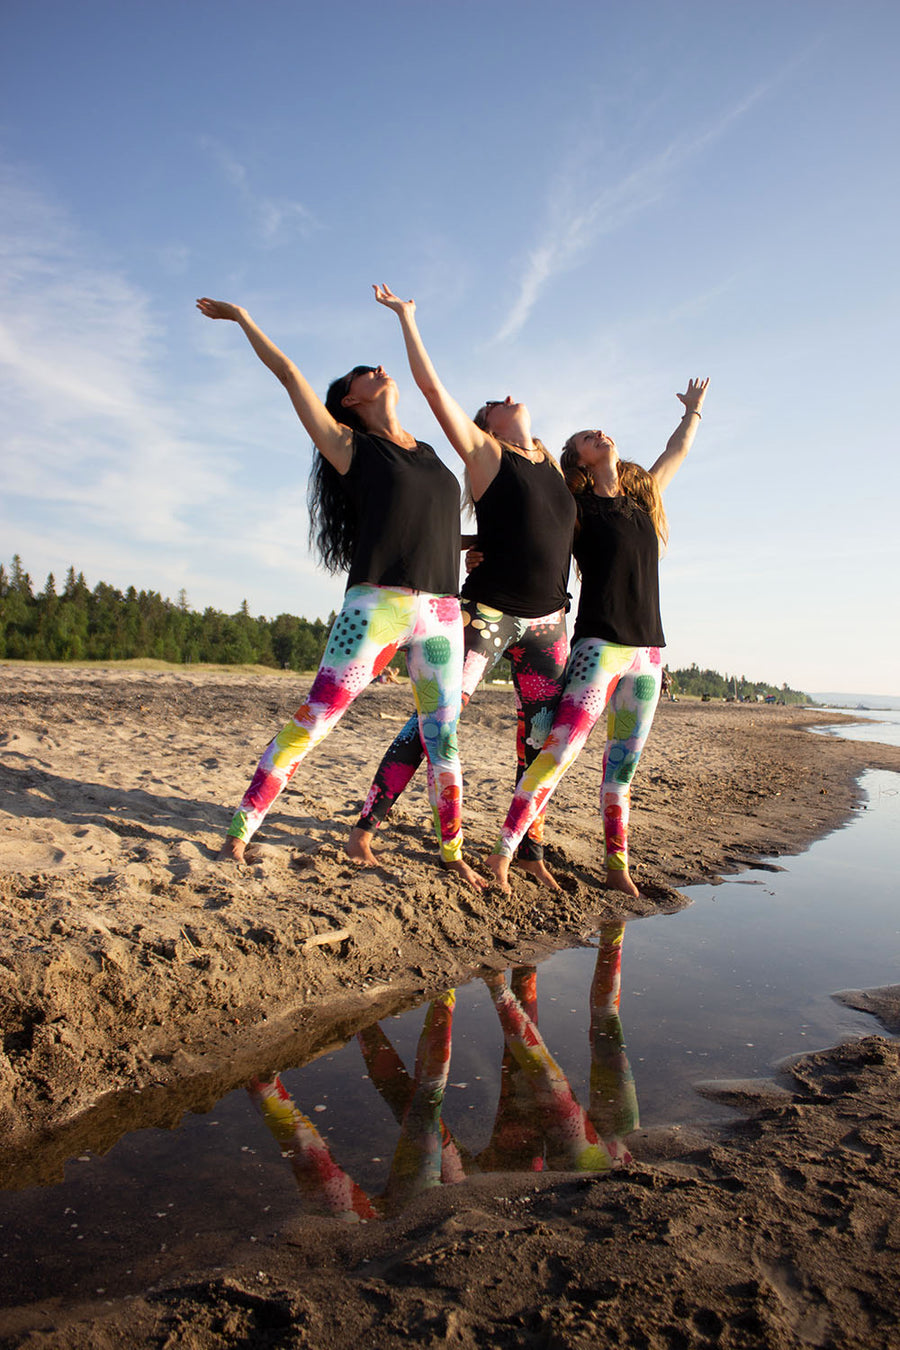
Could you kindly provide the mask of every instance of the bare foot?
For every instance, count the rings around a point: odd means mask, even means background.
[[[505,975],[503,971],[493,971],[488,974],[482,976],[483,981],[489,989],[497,989],[506,987]]]
[[[621,870],[608,870],[606,876],[606,888],[619,891],[634,898],[640,897],[640,891],[632,880],[627,869]]]
[[[484,890],[488,885],[487,880],[474,871],[463,859],[452,861],[446,861],[442,864],[445,869],[455,873],[468,885],[477,890]]]
[[[508,879],[510,861],[507,857],[497,854],[491,854],[484,860],[493,874],[499,889],[505,893],[510,893],[511,888]]]
[[[217,856],[218,861],[233,861],[241,864],[245,859],[246,842],[229,835],[225,839]]]
[[[371,844],[374,836],[372,831],[366,830],[359,826],[355,826],[351,831],[349,838],[345,846],[345,850],[350,859],[362,865],[372,866],[377,865],[377,859],[372,850]]]
[[[516,859],[513,864],[536,879],[539,884],[560,892],[561,887],[541,859]]]

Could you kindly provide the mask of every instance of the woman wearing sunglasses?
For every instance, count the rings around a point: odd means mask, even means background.
[[[580,752],[597,720],[607,713],[607,737],[603,756],[600,801],[606,852],[606,885],[633,897],[640,895],[628,870],[627,834],[630,784],[653,719],[661,688],[663,635],[659,609],[658,562],[669,532],[661,495],[683,463],[696,434],[709,380],[690,380],[685,393],[676,395],[686,409],[678,426],[649,472],[634,463],[620,460],[615,441],[601,429],[578,432],[567,441],[561,457],[561,466],[578,507],[578,522],[574,552],[583,582],[565,687],[551,731],[543,747],[519,782],[495,851],[487,861],[502,889],[508,892],[508,868],[518,842]]]
[[[562,685],[568,650],[565,617],[568,599],[567,586],[576,507],[556,463],[539,440],[532,437],[528,407],[509,398],[486,403],[472,421],[441,384],[418,332],[413,300],[402,301],[387,287],[375,286],[375,298],[399,316],[412,374],[452,446],[463,460],[477,521],[477,548],[482,560],[469,574],[462,593],[465,652],[462,683],[463,706],[495,663],[505,654],[511,663],[518,715],[516,781],[540,749],[549,730]],[[347,847],[351,858],[373,864],[372,836],[419,767],[423,754],[416,718],[410,720],[394,741],[382,761]],[[543,863],[542,817],[537,816],[519,845],[519,863],[542,883],[556,885]]]
[[[316,450],[310,481],[310,534],[328,571],[349,570],[345,602],[333,625],[322,661],[306,701],[267,747],[230,826],[220,856],[242,862],[247,844],[305,756],[330,732],[349,705],[401,648],[405,649],[418,710],[417,732],[429,764],[429,790],[443,864],[476,888],[486,884],[463,861],[461,823],[462,783],[456,740],[462,658],[462,632],[458,597],[459,485],[434,451],[403,428],[397,417],[398,388],[382,367],[357,366],[330,385],[324,405],[298,369],[238,306],[203,297],[196,305],[207,318],[233,320],[244,332],[257,356],[281,381]]]

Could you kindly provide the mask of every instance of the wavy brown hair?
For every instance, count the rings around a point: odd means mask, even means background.
[[[669,530],[667,519],[658,485],[655,478],[641,466],[631,461],[619,460],[618,465],[619,490],[649,516],[660,543],[660,552],[664,550],[668,542]],[[572,435],[565,444],[560,459],[560,466],[571,492],[577,497],[593,490],[594,480],[591,471],[580,462],[579,454]]]

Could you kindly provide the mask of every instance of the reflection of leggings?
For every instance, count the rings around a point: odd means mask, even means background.
[[[599,933],[598,956],[590,993],[591,1070],[589,1116],[599,1135],[610,1143],[622,1140],[639,1127],[639,1113],[634,1078],[628,1061],[619,1013],[622,949],[625,924],[621,921],[602,925]]]
[[[353,1179],[335,1162],[325,1141],[308,1118],[295,1105],[278,1077],[268,1082],[253,1078],[247,1089],[292,1168],[303,1199],[313,1213],[332,1215],[353,1223],[398,1213],[418,1194],[443,1182],[459,1182],[463,1177],[458,1152],[440,1118],[449,1070],[452,1020],[456,992],[449,990],[435,998],[429,1007],[417,1049],[414,1077],[411,1081],[385,1038],[368,1042],[369,1053],[379,1062],[379,1078],[372,1078],[401,1120],[402,1126],[386,1190],[377,1208]]]
[[[592,728],[608,705],[607,733],[600,798],[606,848],[606,865],[611,871],[627,869],[627,829],[629,809],[629,787],[653,719],[661,687],[661,663],[659,649],[628,647],[584,637],[574,644],[567,673],[566,684],[551,731],[541,751],[521,779],[500,834],[496,852],[510,858],[518,842],[580,752]]]
[[[615,1165],[616,1159],[598,1135],[587,1114],[577,1101],[562,1070],[547,1048],[537,1028],[509,987],[501,980],[490,980],[488,988],[500,1019],[506,1044],[532,1089],[539,1120],[548,1148],[548,1163],[555,1170],[606,1171]]]
[[[353,700],[389,662],[399,648],[404,648],[418,712],[417,731],[427,756],[429,796],[444,861],[460,859],[462,844],[461,821],[462,785],[456,734],[459,713],[462,648],[459,602],[455,597],[434,595],[405,589],[360,585],[347,590],[344,604],[333,625],[322,661],[306,702],[267,747],[228,831],[233,838],[249,840],[305,755],[330,732]]]
[[[517,779],[538,753],[551,728],[554,712],[562,689],[568,646],[563,611],[531,619],[505,614],[473,600],[462,599],[465,651],[462,681],[463,707],[491,668],[506,654],[511,664],[517,707]],[[386,819],[395,802],[411,780],[424,756],[416,717],[412,717],[397,736],[379,765],[357,826],[371,832]],[[519,857],[531,860],[543,857],[543,814],[538,814],[519,846]]]
[[[478,1164],[482,1171],[542,1171],[544,1166],[544,1141],[540,1123],[536,1116],[534,1095],[525,1071],[513,1055],[509,1042],[505,1037],[502,1061],[499,1099],[490,1141],[478,1157]],[[525,1017],[537,1028],[538,1018],[537,991],[537,972],[534,966],[514,967],[511,974],[511,992]]]

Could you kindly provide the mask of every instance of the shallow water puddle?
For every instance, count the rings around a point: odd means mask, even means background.
[[[68,1163],[63,1184],[0,1194],[0,1304],[104,1299],[248,1254],[248,1244],[300,1220],[302,1189],[307,1210],[373,1218],[397,1210],[419,1190],[481,1170],[595,1170],[607,1161],[593,1130],[608,1139],[631,1128],[639,1109],[642,1126],[722,1120],[732,1113],[695,1092],[700,1080],[767,1077],[779,1058],[880,1029],[874,1021],[833,1001],[833,991],[900,983],[900,919],[896,881],[900,832],[900,778],[874,771],[863,779],[868,802],[845,827],[784,862],[785,870],[752,870],[719,886],[693,887],[691,909],[653,918],[600,930],[597,946],[568,951],[509,975],[510,986],[476,980],[447,997],[379,1023],[334,1053],[281,1075],[280,1083],[230,1093],[207,1115],[186,1115],[176,1130],[137,1129],[100,1156],[89,1152]],[[622,940],[621,1022],[615,1011],[617,943]]]

